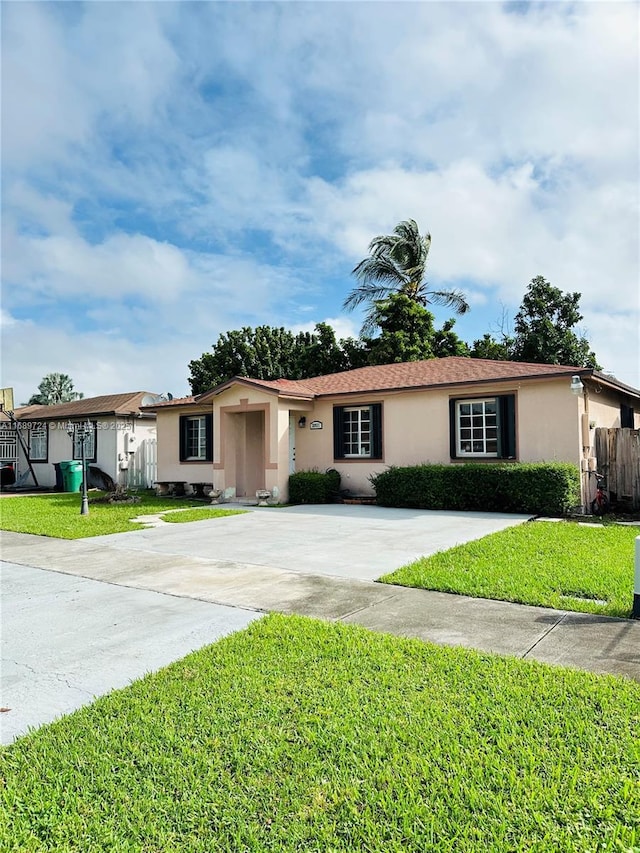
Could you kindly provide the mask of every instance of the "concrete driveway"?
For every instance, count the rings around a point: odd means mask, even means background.
[[[110,547],[200,558],[247,565],[284,569],[291,572],[365,580],[373,580],[413,560],[524,522],[531,516],[509,514],[412,510],[356,505],[314,505],[282,508],[253,508],[244,515],[185,524],[164,524],[160,527],[101,537],[99,542]]]
[[[640,622],[594,616],[372,583],[372,579],[413,559],[526,521],[524,516],[416,511],[349,505],[255,510],[243,515],[81,540],[59,540],[17,533],[2,533],[2,632],[3,654],[1,705],[12,709],[0,714],[1,742],[8,743],[30,726],[44,723],[246,625],[268,610],[352,623],[402,636],[625,676],[640,681]]]
[[[8,743],[32,726],[46,723],[236,630],[243,628],[264,611],[302,612],[326,618],[342,618],[393,597],[393,589],[367,583],[417,557],[523,522],[526,516],[416,511],[365,506],[329,506],[253,509],[245,514],[189,524],[170,524],[128,533],[71,541],[4,533],[3,543],[2,586],[2,705],[11,709],[0,713],[1,743]],[[347,579],[366,582],[349,587]]]

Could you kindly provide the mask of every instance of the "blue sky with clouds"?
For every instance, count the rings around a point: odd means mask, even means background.
[[[17,403],[25,402],[48,371],[69,373],[86,396],[130,390],[188,393],[188,365],[228,329],[267,324],[299,329],[327,320],[342,334],[357,334],[361,317],[342,312],[342,302],[354,283],[350,273],[375,235],[389,233],[398,221],[411,217],[432,234],[429,279],[432,286],[464,289],[473,310],[455,328],[469,342],[516,312],[529,281],[540,273],[562,290],[582,292],[583,328],[605,369],[639,387],[639,130],[638,5],[628,3],[172,2],[3,3],[2,25],[3,385],[15,387]],[[439,324],[451,312],[436,308]]]

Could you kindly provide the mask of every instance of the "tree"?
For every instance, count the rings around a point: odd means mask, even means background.
[[[376,236],[369,245],[369,256],[361,261],[352,272],[358,283],[344,301],[344,308],[351,310],[363,304],[369,307],[362,330],[363,334],[372,332],[376,325],[376,303],[396,293],[404,294],[412,301],[424,307],[428,304],[438,304],[453,308],[458,314],[465,314],[470,308],[463,294],[455,290],[430,290],[426,280],[426,266],[432,238],[428,232],[424,237],[420,235],[417,223],[411,219],[400,222],[394,229],[393,234]]]
[[[434,315],[404,293],[395,293],[387,299],[376,302],[374,319],[381,332],[377,338],[367,340],[370,348],[369,363],[376,365],[420,360],[453,355],[468,355],[468,348],[452,330],[455,320],[447,320],[441,329],[434,328]]]
[[[469,354],[472,358],[496,360],[503,360],[507,361],[512,360],[513,339],[505,338],[501,341],[496,340],[490,333],[485,333],[481,339],[475,340]]]
[[[337,340],[334,329],[326,323],[317,323],[313,334],[307,333],[305,342],[300,348],[297,373],[300,378],[304,378],[353,369],[367,364],[367,350],[365,342],[351,338]]]
[[[266,380],[273,380],[281,378],[298,379],[351,369],[367,364],[365,343],[349,338],[337,341],[332,327],[324,323],[318,323],[313,333],[301,332],[296,334],[282,327],[259,326],[255,328],[247,327],[221,334],[212,351],[189,363],[190,375],[189,380],[193,394],[200,394],[236,376],[243,376]]]
[[[572,330],[583,318],[579,310],[580,292],[564,294],[541,276],[536,276],[530,283],[515,318],[514,327],[515,333],[511,358],[517,361],[540,363],[560,364],[600,369],[596,357],[584,335],[579,336]]]
[[[72,380],[68,375],[59,373],[52,373],[45,376],[38,386],[38,393],[34,394],[29,400],[27,405],[54,405],[74,401],[83,398],[83,393],[74,391],[73,388],[74,384]]]

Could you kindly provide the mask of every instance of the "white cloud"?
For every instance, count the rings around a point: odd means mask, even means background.
[[[631,363],[629,340],[637,341],[638,303],[638,85],[637,6],[631,3],[531,4],[522,9],[498,3],[348,4],[8,4],[3,10],[3,260],[5,309],[21,318],[30,309],[39,335],[52,335],[72,360],[86,320],[119,365],[115,341],[164,371],[167,360],[154,349],[156,336],[181,344],[184,329],[191,330],[192,348],[181,369],[227,329],[262,323],[291,326],[301,320],[335,315],[353,282],[349,274],[373,237],[411,216],[432,233],[431,281],[465,287],[480,318],[500,299],[514,310],[530,278],[541,273],[564,291],[580,290],[590,339],[602,362],[619,373]],[[625,340],[615,333],[621,316],[630,323]],[[45,308],[53,309],[50,330],[42,319]]]
[[[79,333],[29,321],[14,321],[3,334],[3,387],[13,387],[16,406],[26,403],[44,376],[52,372],[66,373],[73,379],[75,389],[89,397],[128,391],[146,390],[154,392],[170,391],[176,396],[189,394],[187,361],[200,356],[186,333],[173,337],[169,347],[165,338],[159,337],[149,344],[141,345],[124,337],[101,332]]]

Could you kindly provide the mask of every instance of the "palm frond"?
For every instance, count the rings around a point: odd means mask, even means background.
[[[427,302],[453,308],[458,314],[462,315],[466,313],[470,310],[470,306],[462,292],[457,290],[449,291],[433,291],[427,290],[424,297]]]
[[[365,282],[353,289],[345,299],[343,304],[343,308],[351,310],[366,302],[374,303],[379,300],[387,297],[396,289],[383,284],[376,284],[372,282]]]
[[[376,302],[374,302],[365,315],[363,323],[360,330],[360,338],[366,338],[372,336],[378,327],[378,311]]]
[[[428,233],[421,237],[416,220],[408,219],[397,224],[391,235],[379,235],[372,240],[369,246],[369,255],[351,271],[359,284],[345,299],[343,307],[350,310],[366,302],[373,304],[363,326],[363,333],[376,327],[375,316],[375,302],[394,293],[404,293],[411,299],[424,306],[430,303],[440,304],[452,308],[459,314],[465,314],[469,309],[469,305],[463,293],[459,291],[430,290],[426,281],[426,269],[432,236]]]
[[[368,281],[379,282],[387,282],[392,286],[398,287],[405,283],[406,279],[402,269],[401,269],[386,256],[374,257],[367,257],[362,261],[353,269],[352,273],[358,281],[363,283]]]

